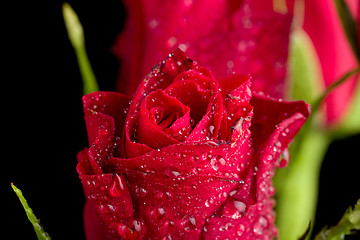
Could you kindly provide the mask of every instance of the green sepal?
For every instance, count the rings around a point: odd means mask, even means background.
[[[83,28],[79,19],[75,12],[68,3],[64,3],[62,8],[65,25],[67,30],[69,39],[75,51],[77,58],[80,72],[82,77],[83,83],[83,95],[93,92],[99,91],[99,88],[89,60],[86,52]]]
[[[41,240],[49,240],[51,239],[49,235],[44,230],[41,224],[40,225],[40,220],[37,219],[32,210],[29,206],[26,200],[23,195],[21,190],[16,187],[15,187],[13,183],[11,183],[11,186],[14,191],[18,197],[24,209],[29,220],[33,226],[36,233],[38,239]]]
[[[345,1],[343,0],[334,0],[337,10],[339,16],[346,36],[349,43],[358,61],[360,62],[360,53],[358,43],[357,26],[356,22],[351,13]]]
[[[288,87],[288,91],[289,95],[288,98],[294,100],[304,100],[308,102],[312,102],[321,92],[324,87],[322,79],[321,68],[320,62],[317,55],[315,48],[311,40],[307,34],[304,30],[300,28],[296,28],[293,32],[290,39],[290,47],[288,65],[289,72]]]
[[[345,236],[351,234],[353,230],[360,230],[360,199],[359,199],[353,209],[351,207],[347,209],[347,210],[341,219],[336,226],[334,226],[328,229],[327,227],[323,228],[316,236],[314,240],[341,240],[345,239]]]

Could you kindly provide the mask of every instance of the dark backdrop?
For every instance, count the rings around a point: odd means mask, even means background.
[[[86,129],[83,118],[81,98],[82,94],[82,85],[74,52],[68,40],[62,17],[61,1],[29,2],[25,3],[15,3],[3,6],[4,18],[2,31],[4,59],[2,78],[2,117],[5,121],[2,127],[3,135],[2,153],[1,196],[5,196],[2,206],[5,225],[3,236],[13,239],[36,239],[36,235],[27,219],[19,201],[10,186],[10,181],[21,189],[35,213],[53,239],[83,239],[82,208],[85,200],[76,170],[76,153],[87,145]],[[319,204],[316,231],[326,224],[335,224],[348,206],[354,204],[360,196],[359,165],[360,158],[358,152],[360,144],[360,135],[348,139],[334,142],[328,151],[321,174]],[[87,1],[69,1],[79,16],[84,26],[88,54],[101,89],[113,91],[117,75],[118,62],[111,52],[115,37],[121,30],[125,16],[124,10],[120,0],[114,1]]]

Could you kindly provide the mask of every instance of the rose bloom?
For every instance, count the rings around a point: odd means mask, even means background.
[[[233,75],[220,79],[215,79],[211,72],[185,56],[183,52],[178,49],[161,61],[141,83],[132,99],[118,92],[96,92],[83,97],[85,117],[90,147],[78,153],[78,172],[87,198],[85,207],[84,222],[87,239],[271,239],[277,235],[277,230],[274,224],[274,201],[271,197],[274,193],[271,179],[277,166],[285,164],[279,162],[280,155],[286,150],[289,143],[309,116],[309,106],[302,101],[288,102],[274,99],[251,91],[251,77],[247,75]]]

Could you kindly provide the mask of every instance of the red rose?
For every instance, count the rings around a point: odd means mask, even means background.
[[[303,102],[283,102],[250,92],[250,77],[246,75],[234,75],[217,81],[209,71],[186,57],[182,51],[176,50],[167,58],[154,67],[152,71],[141,84],[132,100],[122,94],[113,92],[96,92],[83,97],[86,124],[88,131],[90,146],[78,154],[79,163],[77,169],[83,184],[87,200],[85,211],[85,226],[88,239],[234,239],[272,239],[277,233],[274,223],[273,201],[271,197],[274,193],[271,179],[280,156],[309,115],[308,106]]]
[[[272,11],[272,1],[255,0],[195,0],[174,0],[170,1],[154,0],[150,1],[144,0],[123,0],[127,12],[125,25],[114,46],[115,52],[120,60],[120,71],[117,90],[128,94],[132,94],[154,63],[160,61],[164,56],[178,47],[184,51],[190,57],[197,60],[201,65],[209,68],[218,79],[234,73],[252,74],[252,89],[263,92],[277,98],[283,98],[285,94],[286,63],[288,54],[288,45],[292,18],[290,14],[280,14]]]

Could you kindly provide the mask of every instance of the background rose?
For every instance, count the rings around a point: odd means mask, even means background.
[[[171,1],[157,1],[137,0],[135,1],[124,1],[126,12],[125,25],[114,46],[115,53],[120,60],[119,75],[117,85],[117,90],[129,94],[133,93],[155,61],[159,61],[169,52],[178,47],[185,51],[188,56],[198,61],[201,65],[210,69],[217,78],[221,78],[234,72],[253,75],[252,88],[258,91],[262,91],[274,97],[280,98],[285,95],[286,64],[291,22],[291,15],[273,12],[271,1],[266,3],[249,0],[240,1],[228,0],[211,0],[185,1],[181,0]]]
[[[161,239],[167,236],[174,238],[195,239],[202,237],[206,239],[213,239],[217,236],[235,238],[259,237],[266,239],[277,235],[274,223],[273,203],[270,198],[274,193],[271,180],[277,160],[308,116],[308,106],[302,102],[281,102],[255,94],[249,104],[252,93],[249,88],[249,77],[235,75],[216,82],[210,72],[187,58],[178,50],[165,60],[160,62],[140,85],[129,107],[127,97],[118,93],[104,92],[89,94],[84,97],[85,117],[89,134],[90,149],[80,152],[78,170],[88,199],[85,212],[85,222],[88,240],[106,236],[110,238],[120,237],[130,239],[151,236]]]

